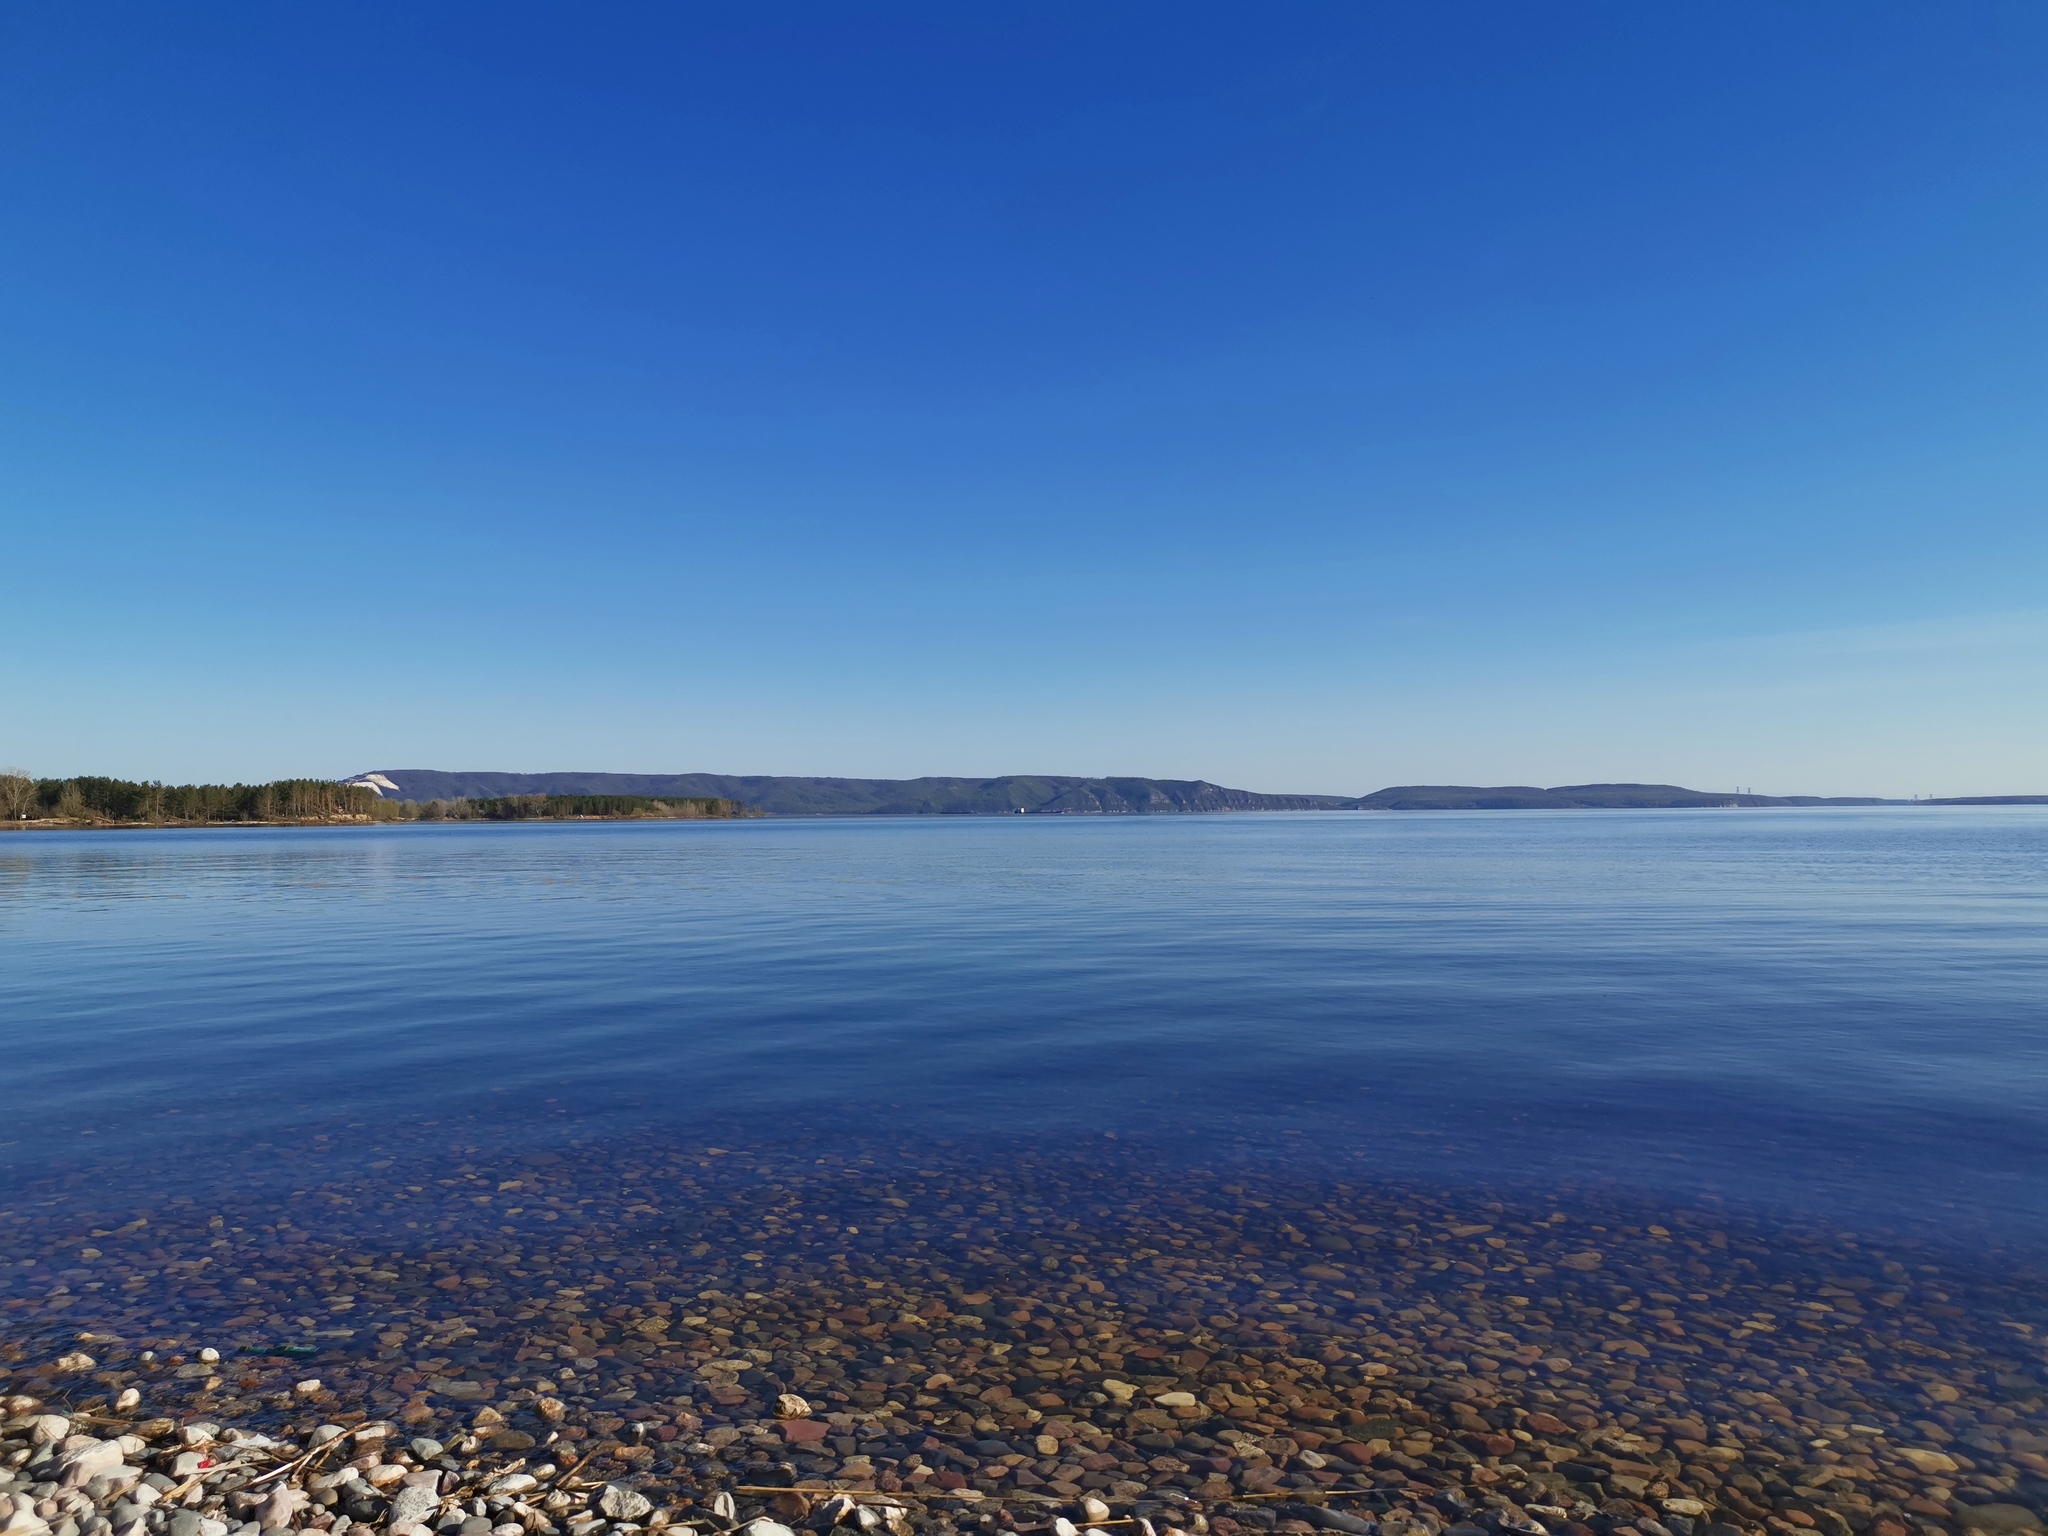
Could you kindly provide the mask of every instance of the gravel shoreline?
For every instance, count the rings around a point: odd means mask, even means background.
[[[1124,1522],[1141,1535],[1334,1531],[1391,1536],[1934,1536],[2038,1529],[2048,1497],[2041,1279],[2013,1268],[1969,1274],[1913,1239],[1745,1224],[1708,1207],[1651,1206],[1580,1189],[1547,1201],[1147,1167],[1106,1154],[951,1167],[929,1149],[836,1159],[815,1149],[605,1148],[362,1172],[278,1194],[172,1199],[113,1228],[74,1197],[0,1210],[24,1259],[0,1287],[1,1536],[256,1536],[256,1531],[377,1529],[398,1536],[636,1536],[662,1527],[994,1532]]]

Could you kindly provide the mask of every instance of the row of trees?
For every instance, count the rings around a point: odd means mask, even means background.
[[[255,785],[177,784],[86,776],[68,779],[36,779],[20,769],[0,772],[0,818],[8,821],[49,820],[96,823],[185,824],[366,819],[373,816],[377,796],[368,789],[321,780],[293,779]]]
[[[380,799],[371,788],[301,778],[258,785],[169,785],[90,776],[67,779],[37,779],[21,769],[0,769],[0,822],[51,820],[99,824],[198,824],[297,821],[527,820],[583,817],[673,819],[726,818],[747,814],[739,802],[711,797],[656,798],[608,795],[582,796],[533,795],[471,800],[397,801]]]

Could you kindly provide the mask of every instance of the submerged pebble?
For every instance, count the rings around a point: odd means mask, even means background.
[[[0,1536],[250,1536],[283,1529],[511,1536],[634,1536],[663,1529],[1048,1530],[1126,1520],[1137,1536],[1336,1531],[1355,1536],[1806,1536],[2030,1532],[2048,1507],[2040,1276],[2014,1265],[1976,1270],[1914,1238],[1745,1221],[1710,1203],[1652,1205],[1593,1188],[1502,1194],[1153,1165],[1117,1150],[967,1160],[931,1144],[847,1153],[783,1138],[771,1150],[604,1143],[558,1153],[397,1161],[279,1193],[170,1194],[146,1210],[97,1211],[82,1188],[28,1191],[0,1214],[15,1263],[0,1290]]]

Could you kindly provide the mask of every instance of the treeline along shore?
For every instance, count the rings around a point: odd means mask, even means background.
[[[743,804],[723,797],[531,794],[425,800],[384,798],[368,787],[326,780],[292,779],[260,784],[168,784],[93,776],[53,779],[11,770],[0,774],[0,823],[14,827],[53,827],[360,824],[417,821],[518,821],[564,819],[718,819],[750,815]]]

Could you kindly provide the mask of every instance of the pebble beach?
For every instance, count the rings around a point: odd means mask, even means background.
[[[602,1143],[562,1152],[388,1163],[357,1178],[109,1212],[74,1174],[0,1212],[19,1254],[0,1292],[6,1536],[254,1536],[258,1530],[616,1536],[660,1529],[979,1531],[1097,1526],[1238,1536],[1241,1531],[1684,1536],[1939,1536],[2035,1529],[2048,1502],[2040,1272],[2006,1255],[1961,1258],[1915,1237],[1780,1224],[1576,1188],[1507,1194],[1158,1166],[1109,1142],[1082,1152],[963,1163],[934,1145],[862,1150]]]

